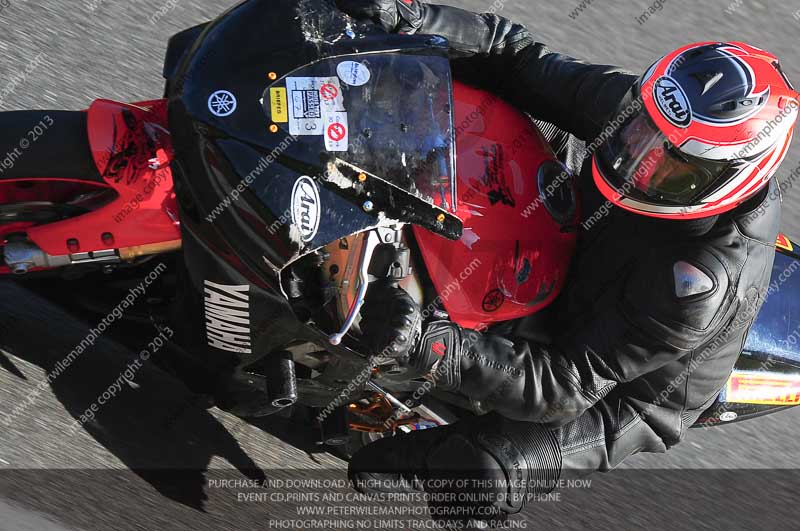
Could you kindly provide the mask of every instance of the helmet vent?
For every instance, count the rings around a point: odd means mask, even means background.
[[[690,74],[700,83],[703,88],[701,95],[704,95],[716,85],[725,75],[721,72],[697,72],[697,73]]]
[[[704,55],[708,49],[713,49],[713,46],[702,46],[704,47],[699,47],[695,49],[691,50],[687,56],[688,59],[695,59],[699,57]]]
[[[762,95],[758,97],[745,98],[717,103],[709,107],[710,114],[715,117],[723,119],[736,116],[736,115],[747,111],[764,104],[768,95]]]

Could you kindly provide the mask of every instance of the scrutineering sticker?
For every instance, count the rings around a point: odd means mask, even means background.
[[[335,112],[326,114],[324,122],[325,128],[325,146],[328,151],[348,151],[348,146],[349,133],[348,128],[349,126],[346,112]]]
[[[291,77],[286,79],[286,88],[288,93],[289,131],[291,135],[321,136],[326,135],[326,128],[331,122],[326,118],[333,113],[341,113],[345,111],[341,87],[339,79],[334,77]]]

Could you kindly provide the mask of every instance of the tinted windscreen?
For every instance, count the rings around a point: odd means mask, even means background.
[[[339,159],[381,179],[441,208],[455,212],[455,194],[452,113],[452,84],[449,63],[445,57],[391,53],[380,53],[327,59],[298,69],[268,87],[263,96],[263,106],[272,123],[294,136],[306,146],[307,163],[316,165],[325,160]]]

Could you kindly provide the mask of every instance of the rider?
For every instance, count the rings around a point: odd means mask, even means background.
[[[443,428],[413,432],[373,443],[353,457],[349,472],[359,490],[370,491],[426,486],[425,479],[455,477],[485,480],[514,480],[506,484],[478,483],[498,494],[492,507],[508,514],[522,510],[526,496],[544,492],[567,475],[610,470],[634,452],[662,452],[680,441],[686,430],[714,401],[730,373],[765,296],[771,272],[781,207],[771,178],[786,155],[797,116],[798,96],[772,54],[745,44],[713,42],[688,45],[658,60],[640,77],[613,67],[588,64],[549,50],[521,26],[501,17],[410,0],[337,0],[343,10],[360,19],[370,19],[388,31],[444,35],[449,41],[455,76],[495,92],[547,125],[548,138],[579,176],[584,212],[579,248],[568,285],[552,309],[552,339],[546,344],[523,339],[524,330],[502,335],[465,330],[450,322],[432,322],[415,335],[418,319],[387,315],[385,298],[407,299],[408,295],[391,285],[371,287],[364,330],[378,349],[390,338],[396,355],[412,367],[435,374],[439,386],[468,396],[479,415]],[[438,481],[436,487],[451,491],[463,483]]]

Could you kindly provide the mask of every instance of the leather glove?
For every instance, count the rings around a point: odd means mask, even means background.
[[[423,334],[422,317],[419,306],[407,292],[398,286],[396,281],[383,279],[373,282],[369,287],[364,305],[361,311],[362,319],[360,324],[363,341],[370,355],[395,361],[403,371],[395,375],[407,379],[424,377],[435,382],[441,390],[457,391],[461,384],[461,373],[466,361],[462,353],[468,351],[479,336],[477,332],[465,330],[450,321],[437,321],[427,324]]]
[[[557,485],[562,470],[561,447],[558,432],[539,424],[514,421],[493,414],[480,417],[469,417],[449,426],[416,431],[378,440],[357,452],[349,463],[349,477],[355,488],[362,493],[375,495],[397,492],[425,492],[435,521],[465,520],[502,521],[506,515],[520,512],[532,496],[552,491]]]
[[[419,306],[407,292],[398,286],[395,281],[381,279],[370,284],[361,313],[362,317],[360,325],[363,336],[363,341],[370,355],[396,360],[400,366],[407,366],[421,336],[422,318]]]
[[[396,281],[383,279],[373,282],[369,287],[364,305],[361,311],[362,318],[361,322],[362,340],[370,355],[382,360],[390,359],[398,364],[400,371],[392,375],[405,380],[423,377],[436,383],[438,388],[448,391],[457,391],[461,384],[461,372],[465,362],[463,354],[474,342],[472,335],[479,336],[477,332],[465,330],[450,321],[437,321],[429,323],[423,330],[422,315],[419,306],[407,292],[398,286]]]
[[[464,339],[465,331],[455,324],[449,321],[436,321],[428,324],[417,346],[409,358],[409,364],[419,376],[424,376],[435,383],[439,389],[449,391],[457,391],[461,384],[461,373],[463,369],[463,352],[469,349],[469,338]]]
[[[424,17],[424,5],[418,0],[337,0],[338,7],[346,13],[359,20],[370,20],[379,25],[387,32],[396,32],[413,34],[421,27]]]

